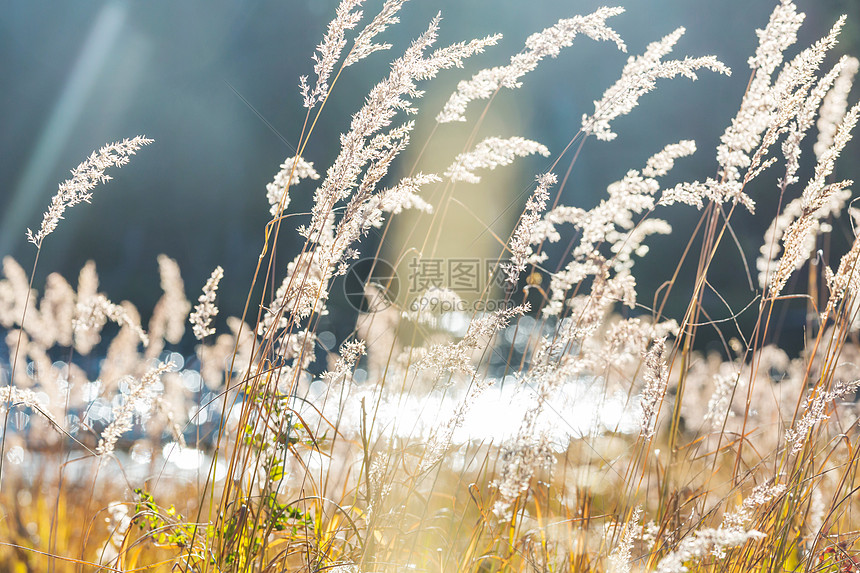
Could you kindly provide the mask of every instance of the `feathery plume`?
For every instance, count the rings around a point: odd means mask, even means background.
[[[697,79],[696,70],[703,68],[730,76],[731,70],[713,56],[675,60],[663,62],[662,58],[669,53],[686,30],[679,28],[659,41],[649,44],[642,56],[631,56],[626,64],[618,81],[606,90],[601,100],[594,102],[595,112],[591,115],[584,114],[582,120],[582,129],[587,134],[593,134],[600,140],[611,141],[618,135],[610,130],[610,123],[619,116],[628,114],[638,103],[641,96],[653,90],[656,86],[656,80],[662,78],[671,78],[682,75],[693,80]]]
[[[330,383],[337,381],[348,375],[353,369],[360,358],[366,354],[366,346],[363,340],[346,341],[341,347],[338,359],[333,370],[324,373],[322,377]]]
[[[810,487],[811,491],[808,515],[804,522],[804,528],[807,532],[808,536],[813,537],[817,536],[821,531],[826,513],[827,507],[824,494],[822,491],[822,484],[818,483]]]
[[[790,226],[795,225],[792,231],[793,235],[789,244],[792,249],[799,248],[795,255],[795,268],[786,267],[783,272],[792,272],[799,269],[814,253],[819,233],[831,231],[826,219],[839,213],[851,196],[851,192],[842,185],[836,185],[826,190],[829,196],[826,203],[811,215],[804,212],[804,200],[802,196],[791,200],[774,220],[766,231],[756,264],[758,272],[759,286],[764,289],[777,272],[781,262],[779,256],[782,251],[781,244],[788,238],[786,233]],[[808,229],[804,233],[799,232],[802,225]],[[805,219],[801,223],[797,223],[801,218]]]
[[[537,471],[543,467],[551,467],[555,462],[548,435],[538,429],[538,421],[549,399],[563,377],[564,373],[559,364],[543,364],[540,359],[541,364],[531,372],[523,382],[534,386],[534,399],[521,421],[516,437],[502,447],[500,455],[502,466],[499,477],[494,484],[498,491],[500,498],[493,506],[493,514],[505,518],[509,515],[510,507],[517,497],[528,489],[531,480]],[[547,356],[539,350],[537,354],[542,357]],[[542,343],[546,345],[548,341],[544,339]]]
[[[836,131],[833,144],[819,156],[813,177],[809,182],[803,192],[803,196],[806,209],[817,209],[823,206],[828,198],[824,191],[827,179],[833,172],[836,160],[846,145],[852,138],[852,133],[860,115],[860,103],[853,106],[843,117]]]
[[[256,333],[261,335],[274,329],[286,328],[293,320],[307,318],[314,309],[319,313],[325,313],[324,304],[328,296],[328,289],[323,286],[329,280],[331,273],[322,258],[322,254],[317,248],[312,251],[301,253],[287,265],[287,273],[282,283],[276,291],[271,304],[267,309]]]
[[[768,124],[757,150],[749,162],[743,181],[743,186],[756,177],[776,161],[776,157],[763,161],[770,148],[789,127],[789,122],[795,120],[783,145],[787,161],[787,171],[783,185],[795,182],[796,162],[800,155],[799,144],[794,142],[803,138],[803,133],[810,127],[817,107],[835,77],[835,71],[820,80],[818,85],[807,95],[809,87],[815,79],[815,75],[829,50],[836,44],[838,35],[845,22],[845,16],[842,16],[831,29],[829,34],[801,52],[785,65],[779,74],[768,95],[773,104],[769,115]]]
[[[758,147],[763,133],[770,123],[772,110],[775,105],[771,92],[771,81],[774,71],[782,64],[784,51],[796,42],[798,31],[805,17],[803,13],[797,13],[795,4],[790,0],[782,0],[772,13],[766,28],[757,30],[759,45],[754,56],[749,59],[749,66],[755,73],[743,98],[738,113],[724,133],[717,151],[721,179],[728,181],[737,181],[740,177],[740,170],[750,164],[749,153]]]
[[[516,284],[520,273],[525,270],[528,259],[532,253],[531,240],[534,229],[539,222],[549,199],[549,188],[557,183],[557,177],[552,173],[547,173],[536,177],[537,185],[535,190],[527,202],[525,210],[512,236],[510,245],[511,259],[510,263],[503,263],[502,268],[506,274],[506,281],[512,284]]]
[[[31,289],[27,272],[10,256],[4,256],[2,262],[4,279],[0,280],[0,325],[7,329],[15,325],[20,325],[21,318],[26,314],[28,328],[30,325],[32,318],[38,314],[35,305],[36,296],[35,291]]]
[[[851,133],[857,122],[860,114],[860,104],[856,104],[845,115],[835,135],[833,145],[820,156],[813,176],[808,183],[801,197],[801,215],[785,229],[783,244],[783,254],[771,280],[771,294],[777,297],[786,284],[791,274],[807,260],[814,246],[810,250],[810,243],[818,224],[819,219],[831,211],[829,205],[834,199],[838,201],[840,192],[854,183],[848,180],[826,185],[826,180],[834,170],[836,158],[851,138]]]
[[[176,366],[171,362],[159,364],[156,368],[150,370],[137,383],[131,384],[128,393],[120,403],[114,406],[111,414],[112,420],[101,434],[96,450],[97,455],[104,457],[111,454],[114,450],[117,440],[126,432],[132,429],[135,411],[142,409],[149,409],[156,396],[156,386],[162,375]]]
[[[58,193],[54,196],[48,209],[44,214],[40,229],[35,233],[28,228],[27,235],[29,241],[40,248],[44,239],[55,230],[66,209],[82,202],[90,202],[93,189],[99,184],[109,181],[111,177],[104,172],[107,168],[113,166],[121,167],[129,162],[129,156],[134,155],[138,149],[154,141],[143,136],[138,136],[132,139],[127,139],[103,146],[98,152],[94,152],[83,162],[71,171],[72,177],[59,185]]]
[[[593,296],[598,291],[632,307],[635,303],[635,281],[630,273],[633,263],[633,255],[644,255],[648,248],[642,243],[650,234],[671,232],[671,226],[659,219],[647,219],[637,224],[633,217],[655,207],[655,195],[660,189],[660,184],[654,177],[644,177],[638,170],[629,170],[623,179],[612,184],[607,189],[609,197],[589,211],[562,205],[546,213],[542,222],[535,229],[531,239],[532,245],[545,239],[553,243],[561,238],[555,226],[564,223],[572,224],[580,233],[579,241],[572,251],[573,258],[563,270],[553,274],[550,282],[551,298],[543,311],[548,317],[560,314],[568,290],[588,277],[598,279],[591,291]],[[647,162],[644,170],[656,176],[664,174],[674,163],[674,159],[695,152],[695,144],[690,140],[667,146]],[[582,323],[588,330],[597,326],[604,311],[613,301],[609,299],[599,301],[592,296],[586,306],[590,318]],[[545,254],[539,253],[531,256],[528,263],[537,264],[544,260]],[[608,245],[614,254],[611,258],[600,253],[600,245]],[[612,270],[618,275],[610,278]]]
[[[198,340],[202,340],[207,336],[215,333],[215,329],[210,327],[211,321],[218,313],[218,308],[214,304],[219,284],[223,276],[223,268],[219,265],[213,271],[210,277],[204,285],[202,293],[198,299],[198,303],[188,319],[192,325],[194,335]]]
[[[425,452],[419,468],[422,472],[428,470],[441,459],[450,446],[455,432],[463,425],[469,412],[481,396],[493,385],[493,380],[483,379],[472,383],[462,401],[458,404],[450,418],[443,424],[437,427],[430,437],[425,447]]]
[[[705,183],[697,181],[680,183],[669,189],[663,191],[657,204],[661,206],[666,206],[678,203],[693,206],[700,210],[703,208],[705,200],[712,200],[719,201],[720,197],[714,191],[714,181],[710,179]]]
[[[432,370],[440,374],[447,371],[454,372],[461,372],[471,376],[475,371],[472,361],[472,354],[475,349],[486,348],[490,337],[505,327],[514,316],[522,316],[530,310],[530,305],[526,303],[514,307],[504,308],[471,321],[466,334],[462,339],[454,343],[433,345],[427,351],[425,355],[417,364],[418,370]]]
[[[277,216],[288,207],[290,200],[288,192],[289,187],[296,185],[303,179],[307,178],[315,180],[320,177],[313,167],[313,163],[305,161],[302,157],[289,157],[281,164],[280,170],[275,176],[272,182],[266,185],[267,196],[270,206],[270,212],[272,216]]]
[[[493,506],[493,513],[500,518],[506,518],[510,511],[510,507],[517,497],[528,489],[530,483],[536,472],[543,468],[551,467],[555,460],[549,440],[546,435],[534,435],[534,421],[537,417],[539,408],[527,414],[522,426],[529,426],[528,430],[521,429],[516,439],[511,443],[503,446],[499,457],[502,467],[495,485],[499,493],[500,498]],[[529,418],[533,419],[527,422]]]
[[[0,407],[7,407],[19,405],[30,408],[39,413],[49,421],[57,428],[63,427],[50,411],[46,393],[40,392],[36,392],[30,389],[21,388],[7,385],[0,388]]]
[[[558,20],[556,24],[530,36],[526,40],[524,49],[511,57],[509,65],[485,69],[474,75],[471,80],[461,82],[435,119],[440,123],[447,123],[455,121],[466,121],[465,112],[470,101],[489,98],[502,87],[513,89],[521,86],[520,78],[537,67],[541,60],[547,57],[556,57],[562,49],[571,45],[574,38],[579,34],[583,34],[597,41],[610,40],[616,43],[620,50],[626,51],[626,47],[618,34],[605,24],[606,19],[624,12],[623,8],[602,7],[590,15]]]
[[[107,387],[113,387],[123,378],[133,372],[139,372],[141,368],[146,366],[141,360],[139,350],[140,338],[137,329],[129,324],[136,325],[140,324],[140,316],[136,308],[129,302],[123,301],[120,306],[125,312],[128,319],[110,341],[104,356],[98,377],[99,381]],[[100,337],[97,333],[88,335],[92,342],[98,342]]]
[[[409,144],[411,131],[414,127],[414,121],[409,121],[386,133],[375,136],[367,146],[369,162],[357,188],[352,194],[340,219],[331,242],[331,252],[339,254],[333,261],[342,263],[339,273],[345,270],[344,258],[356,258],[357,254],[350,246],[356,242],[373,227],[378,227],[382,225],[384,209],[381,204],[385,190],[379,193],[374,193],[379,183],[387,174],[394,160]]]
[[[45,290],[39,305],[39,315],[41,326],[38,332],[32,332],[33,337],[47,349],[56,343],[62,346],[71,347],[73,342],[73,335],[72,322],[74,318],[75,306],[75,291],[63,277],[57,273],[52,273],[47,277]]]
[[[480,177],[474,174],[475,170],[483,168],[492,170],[497,167],[511,164],[516,157],[525,157],[536,153],[546,157],[550,154],[548,148],[538,142],[515,136],[509,138],[489,137],[481,142],[471,151],[459,154],[452,165],[443,174],[453,182],[460,181],[471,183],[480,183]]]
[[[825,276],[830,294],[826,308],[822,313],[822,320],[826,320],[829,314],[846,295],[850,293],[855,296],[860,292],[860,270],[857,265],[860,258],[860,237],[856,237],[851,248],[840,260],[840,264],[835,275],[829,267],[825,266]]]
[[[815,425],[829,418],[826,407],[832,402],[856,391],[860,386],[860,380],[849,382],[837,381],[831,391],[818,390],[810,396],[803,414],[793,427],[787,430],[785,434],[786,444],[791,444],[791,453],[796,454],[802,450],[806,442],[807,437]]]
[[[780,187],[784,188],[798,181],[796,173],[799,168],[799,161],[801,154],[801,144],[814,122],[816,112],[824,97],[830,91],[832,86],[847,64],[848,59],[843,57],[831,71],[819,80],[799,108],[795,118],[789,127],[789,131],[782,145],[782,152],[786,160],[786,174],[780,183]]]
[[[803,94],[814,80],[816,74],[828,53],[836,44],[840,33],[847,19],[846,15],[842,15],[837,20],[826,35],[807,48],[803,50],[784,66],[773,83],[772,90],[773,100],[777,108],[798,91]]]
[[[378,197],[378,208],[383,212],[387,212],[396,215],[407,209],[414,209],[426,213],[432,213],[434,207],[417,194],[423,185],[440,182],[441,178],[434,174],[418,173],[411,177],[404,177],[395,187],[381,191]]]
[[[140,325],[133,321],[126,309],[113,303],[102,294],[98,294],[77,304],[73,326],[75,334],[76,346],[83,354],[87,354],[99,339],[98,333],[103,329],[109,319],[119,325],[127,326],[135,332],[145,347],[149,345],[149,337],[143,330]]]
[[[782,495],[786,490],[786,484],[774,483],[773,479],[771,479],[755,487],[736,510],[725,515],[722,522],[722,527],[743,527],[749,524],[753,520],[756,508],[762,506],[766,505],[776,498]]]
[[[362,11],[353,11],[361,5],[364,0],[342,0],[337,9],[335,18],[328,24],[327,31],[312,58],[315,63],[314,70],[316,77],[316,83],[312,90],[308,84],[306,75],[300,78],[300,89],[303,99],[304,107],[311,109],[327,97],[329,89],[329,79],[335,66],[340,59],[343,49],[346,44],[346,31],[355,28],[362,16]]]
[[[390,125],[397,112],[413,113],[415,109],[408,98],[420,98],[424,93],[418,89],[415,82],[433,79],[441,70],[461,66],[463,60],[497,42],[498,37],[492,36],[463,43],[456,43],[425,55],[425,51],[436,42],[440,19],[439,14],[431,20],[427,30],[414,41],[402,56],[392,61],[390,74],[371,89],[362,108],[353,116],[349,131],[341,137],[341,150],[316,193],[310,224],[300,230],[305,237],[315,242],[322,240],[325,227],[331,224],[330,216],[336,203],[350,197],[359,182],[359,178],[368,165],[366,179],[361,184],[361,192],[352,197],[352,203],[347,210],[347,215],[364,214],[364,203],[372,196],[375,185],[384,175],[393,157],[402,149],[414,124],[408,122],[385,133],[379,133]],[[349,241],[342,239],[333,244],[329,256],[337,263],[349,247]],[[354,228],[362,226],[359,221],[345,215],[344,227],[350,229],[350,241],[354,235]]]
[[[825,97],[819,112],[819,119],[816,125],[819,135],[814,148],[815,156],[819,157],[834,144],[834,137],[848,107],[848,95],[853,85],[854,77],[860,68],[860,60],[853,57],[845,57],[841,62],[841,69],[840,74]]]
[[[767,536],[756,530],[745,530],[733,528],[703,528],[684,538],[673,551],[661,559],[656,569],[656,573],[685,573],[690,570],[684,563],[695,562],[713,552],[724,552],[728,548],[740,546],[752,539],[760,539]]]
[[[640,534],[642,529],[641,522],[643,514],[642,506],[637,506],[634,510],[630,520],[624,526],[622,538],[618,544],[613,550],[609,557],[610,569],[613,573],[630,573],[631,569],[630,564],[632,560],[632,552],[633,544],[638,534]]]
[[[344,66],[347,67],[365,58],[376,51],[389,50],[393,46],[387,43],[381,44],[372,43],[373,38],[384,31],[391,25],[399,23],[399,19],[396,15],[407,0],[386,0],[381,10],[374,18],[357,36],[353,46],[344,61]]]
[[[648,159],[646,163],[646,167],[642,169],[642,175],[649,178],[653,178],[665,176],[674,167],[674,163],[676,159],[693,155],[696,151],[696,145],[694,140],[682,140],[677,143],[666,145],[662,150]]]
[[[241,370],[254,363],[253,352],[256,347],[256,340],[253,329],[236,317],[227,317],[226,322],[230,333],[225,333],[216,337],[214,343],[210,345],[197,345],[196,353],[200,361],[200,373],[207,388],[214,390],[220,389],[222,384],[224,371],[229,367],[235,355],[235,368]]]
[[[755,30],[760,42],[754,55],[748,59],[748,66],[764,79],[769,79],[771,75],[782,62],[784,51],[797,41],[797,32],[805,18],[805,14],[797,12],[797,8],[792,0],[781,0],[779,5],[774,8],[766,28]]]
[[[658,562],[656,573],[684,573],[690,570],[684,563],[690,564],[710,554],[719,559],[725,557],[727,549],[739,546],[752,539],[763,539],[766,535],[754,529],[747,529],[754,516],[755,508],[769,503],[785,491],[785,485],[766,483],[755,488],[751,494],[735,512],[727,514],[718,528],[705,528],[697,530],[680,541],[674,549]]]
[[[793,182],[796,169],[794,161],[799,152],[794,143],[800,136],[800,131],[809,119],[819,94],[814,90],[808,98],[807,91],[814,81],[815,75],[829,50],[833,47],[845,20],[844,16],[840,18],[825,37],[801,52],[783,67],[776,79],[772,82],[773,73],[783,60],[783,51],[796,41],[798,30],[804,18],[790,0],[785,0],[774,11],[766,29],[758,31],[760,44],[755,56],[749,62],[754,74],[741,103],[738,113],[724,133],[717,149],[717,158],[720,165],[718,191],[723,201],[732,200],[740,202],[752,212],[755,204],[743,191],[744,186],[773,163],[775,158],[764,161],[764,157],[780,135],[786,131],[792,119],[798,118],[785,146],[788,153],[787,171],[784,183]],[[808,109],[804,109],[804,103],[809,103]]]
[[[718,374],[714,378],[714,390],[709,400],[707,407],[707,411],[704,416],[703,421],[710,422],[711,430],[719,431],[727,416],[732,416],[731,407],[731,403],[736,384],[739,383],[740,374],[734,369],[730,363],[725,363]]]
[[[668,366],[664,356],[666,338],[661,338],[654,341],[645,356],[645,376],[646,386],[643,392],[640,404],[642,410],[641,427],[642,436],[647,439],[653,437],[656,431],[657,414],[666,391],[669,373]]]
[[[184,283],[178,263],[173,259],[161,253],[157,258],[159,268],[160,282],[163,294],[156,304],[149,322],[149,332],[152,343],[147,349],[147,358],[154,358],[158,356],[163,348],[164,341],[174,344],[179,343],[185,331],[185,321],[191,310],[191,304],[185,296]]]

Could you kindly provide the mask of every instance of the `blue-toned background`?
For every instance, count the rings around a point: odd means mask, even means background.
[[[130,299],[147,315],[159,294],[156,255],[163,252],[179,261],[192,300],[215,264],[226,270],[220,301],[225,313],[240,314],[269,213],[264,190],[297,138],[304,114],[297,88],[298,75],[312,73],[311,55],[337,3],[332,0],[53,1],[15,0],[6,3],[0,26],[0,110],[0,255],[11,254],[28,269],[36,250],[25,241],[25,228],[37,227],[53,193],[71,168],[104,143],[140,134],[156,139],[124,168],[110,171],[116,179],[96,189],[93,204],[75,207],[44,245],[36,286],[53,270],[72,281],[85,260],[96,260],[104,292],[114,300]],[[609,184],[668,143],[689,137],[699,142],[696,158],[679,162],[672,179],[702,179],[715,173],[714,146],[739,104],[748,76],[746,60],[756,46],[755,28],[764,26],[775,2],[768,0],[629,0],[626,13],[610,21],[634,54],[682,24],[688,29],[674,56],[715,54],[735,71],[731,79],[705,72],[697,83],[682,79],[662,82],[633,114],[613,124],[620,137],[610,144],[590,140],[575,167],[562,202],[584,206],[594,205]],[[322,171],[338,150],[334,144],[368,89],[387,71],[387,64],[439,9],[443,16],[440,44],[501,32],[506,36],[499,46],[472,61],[469,68],[445,73],[420,103],[426,129],[455,84],[481,67],[505,63],[529,35],[564,17],[587,13],[603,3],[548,0],[411,0],[402,11],[402,23],[385,33],[395,51],[378,54],[345,72],[305,155]],[[523,90],[502,93],[497,104],[517,129],[499,135],[524,135],[559,152],[577,131],[581,116],[617,77],[626,57],[607,43],[598,44],[584,38],[526,77]],[[805,46],[824,34],[839,14],[847,11],[850,19],[832,61],[841,53],[860,54],[857,2],[844,0],[798,0],[798,7],[808,15],[798,46]],[[682,207],[669,216],[678,235],[651,241],[656,250],[638,272],[644,292],[653,291],[674,265],[699,213]],[[775,174],[765,174],[752,194],[759,203],[759,215],[736,217],[735,224],[748,260],[753,262],[765,227],[775,213]],[[727,245],[713,284],[739,307],[751,300],[736,248]],[[510,170],[511,189],[522,189],[542,165],[539,161]],[[839,165],[838,176],[860,178],[856,145],[851,145]],[[307,210],[308,199],[298,196],[290,209]],[[846,238],[851,228],[843,221],[834,234]],[[382,1],[367,0],[366,12],[374,12]],[[496,232],[506,233],[511,222],[504,218]]]

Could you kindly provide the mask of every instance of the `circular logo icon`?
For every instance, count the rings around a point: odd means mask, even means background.
[[[381,259],[365,258],[357,261],[351,265],[344,278],[344,292],[347,302],[356,310],[363,313],[371,313],[383,310],[392,304],[399,293],[400,284],[394,267],[386,261]]]

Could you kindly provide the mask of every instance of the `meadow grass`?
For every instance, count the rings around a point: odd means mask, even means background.
[[[3,417],[0,502],[0,568],[4,571],[183,571],[192,572],[573,571],[860,571],[856,557],[858,462],[855,395],[860,383],[857,327],[860,239],[844,254],[829,252],[833,217],[850,215],[851,182],[834,179],[835,162],[850,139],[860,108],[848,102],[858,60],[829,57],[845,18],[809,48],[794,48],[804,18],[791,0],[777,2],[750,59],[746,91],[716,148],[716,170],[696,181],[662,183],[676,163],[697,152],[697,143],[659,132],[650,160],[626,172],[591,210],[560,203],[582,145],[614,140],[613,123],[663,80],[732,72],[714,56],[670,58],[685,31],[682,27],[644,47],[628,47],[612,26],[624,11],[614,7],[563,19],[534,34],[501,66],[469,72],[434,118],[415,105],[436,76],[497,45],[499,35],[436,47],[439,16],[424,26],[363,100],[337,143],[311,138],[342,71],[375,53],[394,50],[379,39],[398,21],[405,0],[389,0],[365,19],[360,0],[342,0],[313,57],[313,74],[298,81],[305,117],[295,156],[286,159],[266,190],[271,209],[245,307],[226,311],[216,306],[219,283],[244,279],[215,268],[194,304],[188,300],[178,264],[167,256],[158,258],[162,295],[145,326],[135,305],[101,294],[94,264],[84,266],[75,285],[53,273],[37,293],[32,281],[42,248],[48,249],[67,208],[95,199],[93,190],[151,141],[142,136],[107,145],[82,162],[59,188],[38,230],[27,232],[36,252],[29,272],[7,257],[0,282],[0,323],[5,328],[9,362],[0,391]],[[563,151],[511,133],[478,139],[497,93],[518,88],[530,72],[585,41],[633,53]],[[531,187],[513,199],[521,214],[507,237],[484,228],[497,247],[493,256],[463,251],[449,220],[468,208],[454,192],[515,161],[535,165],[534,155],[548,158]],[[754,266],[734,270],[756,293],[746,311],[756,313],[753,329],[707,312],[703,299],[720,295],[711,283],[716,255],[738,241],[731,222],[763,193],[779,193],[779,205]],[[657,293],[638,293],[634,269],[638,260],[658,260],[648,249],[649,236],[673,234],[661,212],[678,208],[699,222]],[[772,344],[780,311],[798,301],[806,307],[805,344],[797,357]],[[454,122],[466,122],[468,132],[438,174],[422,171],[425,148]],[[315,146],[337,144],[338,156],[323,172],[312,160]],[[695,339],[703,327],[716,331],[722,351],[703,352]],[[296,192],[314,196],[309,214],[289,211]],[[319,325],[334,318],[351,333],[341,339]],[[410,141],[421,121],[433,125],[427,141]],[[191,358],[176,351],[192,333],[198,343]],[[684,300],[685,312],[667,317],[670,300]],[[456,273],[445,242],[454,242],[460,256]],[[355,314],[334,299],[342,285]],[[691,292],[681,292],[681,274],[690,273]],[[398,219],[422,222],[395,229]]]

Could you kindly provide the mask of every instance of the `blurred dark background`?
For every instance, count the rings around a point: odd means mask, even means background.
[[[26,227],[36,228],[59,182],[93,150],[108,142],[143,134],[156,140],[125,167],[109,171],[115,180],[96,189],[93,204],[74,207],[44,246],[35,283],[40,288],[47,273],[57,270],[73,283],[85,260],[96,260],[104,292],[113,300],[131,300],[147,316],[159,294],[156,255],[162,252],[178,260],[192,301],[213,268],[220,263],[227,273],[219,295],[224,314],[240,314],[269,215],[264,188],[293,149],[304,115],[297,87],[298,76],[313,73],[310,57],[338,3],[333,0],[290,0],[86,1],[12,0],[6,3],[0,25],[2,127],[0,138],[0,255],[10,254],[29,269],[36,251],[25,239]],[[755,29],[764,26],[776,0],[654,0],[627,2],[627,13],[610,20],[634,54],[680,25],[688,29],[673,56],[715,54],[735,71],[730,79],[704,71],[697,83],[682,79],[661,82],[632,114],[613,123],[619,139],[611,143],[588,141],[572,173],[561,202],[587,207],[599,201],[608,185],[667,144],[684,138],[698,141],[696,157],[680,161],[666,182],[704,178],[715,173],[714,146],[736,111],[749,76],[746,61],[756,47]],[[322,173],[337,152],[334,143],[369,88],[386,72],[388,63],[439,9],[443,16],[440,45],[502,31],[502,44],[433,82],[419,107],[426,113],[418,131],[432,128],[433,118],[457,82],[482,67],[505,63],[529,35],[564,17],[588,13],[603,2],[547,0],[411,0],[402,11],[402,23],[384,34],[396,49],[373,56],[344,74],[305,155]],[[556,60],[547,61],[526,77],[523,89],[500,94],[498,105],[518,128],[498,135],[524,135],[560,152],[579,128],[581,116],[618,76],[627,56],[607,44],[580,39]],[[652,254],[637,270],[645,303],[675,265],[700,213],[682,206],[663,214],[676,228],[674,236],[651,239]],[[860,13],[854,0],[798,0],[799,9],[808,15],[797,46],[804,47],[825,34],[841,12],[850,16],[830,64],[842,53],[860,55]],[[755,216],[740,214],[733,220],[752,272],[764,229],[775,214],[777,172],[761,176],[751,193],[759,206]],[[726,241],[712,282],[737,311],[752,300],[737,248]],[[505,172],[513,189],[523,189],[543,166],[539,160]],[[858,146],[852,143],[840,160],[837,176],[859,179]],[[845,220],[835,223],[835,252],[850,236],[850,224]],[[808,140],[802,178],[811,172],[813,133]],[[308,192],[293,199],[292,211],[308,210]],[[718,319],[729,314],[716,299],[710,302]],[[376,13],[382,0],[367,0],[365,14]],[[504,218],[496,231],[506,235],[513,221]],[[690,287],[681,282],[678,291],[682,302]],[[788,316],[787,329],[800,325]]]

